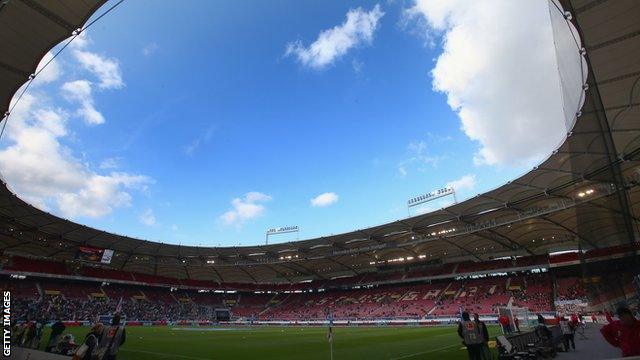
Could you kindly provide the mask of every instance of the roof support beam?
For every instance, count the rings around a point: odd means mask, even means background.
[[[254,264],[260,266],[265,266],[269,268],[279,275],[283,277],[288,280],[291,284],[291,279],[283,273],[279,271],[274,267],[271,265],[267,263],[261,263],[253,259],[252,259],[248,256],[242,255],[241,258]],[[238,265],[241,266],[243,265]]]
[[[254,283],[258,283],[258,282],[254,276],[249,272],[245,269],[244,270],[244,266],[238,266],[238,268],[250,278],[252,279]]]
[[[511,249],[515,248],[524,250],[531,255],[535,255],[534,253],[524,246],[514,241],[508,237],[496,232],[495,230],[489,229],[485,229],[484,231],[488,232],[505,240],[506,240],[514,246],[509,246],[493,238],[482,234],[481,231],[476,232],[475,234],[486,239],[494,242],[506,248]],[[463,219],[463,217],[458,215],[458,220],[466,224],[474,224],[467,220]],[[517,209],[507,205],[503,204],[507,208],[514,211],[518,211]],[[492,200],[497,202],[499,201],[495,199],[488,196],[485,196]],[[453,213],[445,209],[449,213],[453,214]]]
[[[65,29],[70,33],[71,33],[77,29],[74,26],[62,18],[48,10],[32,0],[20,0],[25,4],[32,9],[36,11],[54,23],[60,26]]]
[[[291,283],[293,283],[292,282],[291,278],[290,278],[286,275],[280,271],[275,268],[275,266],[268,264],[261,264],[267,267],[276,273],[284,278]]]
[[[214,274],[215,274],[219,281],[217,282],[221,283],[224,283],[224,280],[220,273],[215,269],[215,266],[212,266],[210,267]]]
[[[27,73],[21,70],[3,62],[0,62],[0,68],[1,68],[17,75],[22,78],[27,79],[29,78],[30,74]]]
[[[456,247],[479,261],[483,261],[483,259],[478,256],[474,253],[459,245],[454,243],[455,242],[442,238],[443,241],[455,247]]]
[[[640,36],[640,30],[635,30],[637,31],[630,32],[622,35],[613,39],[608,40],[591,46],[588,46],[587,49],[589,51],[593,51],[601,49],[606,47],[635,37]]]
[[[497,243],[508,249],[516,250],[517,249],[526,251],[530,255],[535,255],[529,248],[518,243],[514,241],[508,237],[497,232],[493,230],[488,229],[487,232],[500,238],[506,240],[511,246],[490,236],[482,234],[480,231],[475,234],[486,239]]]
[[[557,169],[542,167],[537,168],[540,170],[551,172],[560,173],[577,176],[583,178],[585,174],[576,172],[560,169]]]
[[[318,277],[320,279],[327,279],[319,273],[312,269],[305,266],[304,266],[298,262],[291,262],[287,264],[290,264],[295,265],[303,269],[307,272]],[[285,263],[280,263],[281,266],[284,266]]]
[[[575,9],[575,13],[578,14],[603,4],[607,2],[609,0],[594,0],[580,7]]]
[[[575,236],[579,239],[585,242],[595,248],[600,248],[596,244],[582,236],[573,230],[555,221],[550,219],[545,216],[541,215],[540,218],[563,229],[568,232],[569,232]]]
[[[351,267],[331,257],[325,258],[347,269],[352,272],[356,275],[360,274],[359,273]]]
[[[588,201],[590,202],[586,202],[585,204],[589,205],[610,211],[620,215],[624,215],[623,212],[619,211],[619,210],[608,207],[604,205],[598,204],[592,201]],[[630,217],[636,222],[640,222],[640,219],[630,214]]]

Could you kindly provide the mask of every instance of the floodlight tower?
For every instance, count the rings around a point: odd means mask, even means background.
[[[299,226],[286,226],[288,227],[271,228],[266,231],[265,238],[265,245],[268,245],[269,236],[277,235],[281,234],[290,233],[296,233],[296,240],[298,240],[299,236]]]
[[[452,195],[454,199],[454,204],[457,204],[457,199],[454,188],[449,186],[444,187],[425,194],[412,198],[407,201],[407,209],[410,216],[410,210],[411,208],[446,196]]]

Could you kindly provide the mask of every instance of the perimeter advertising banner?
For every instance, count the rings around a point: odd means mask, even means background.
[[[84,246],[80,246],[76,254],[76,259],[83,261],[93,262],[106,264],[110,264],[114,253],[114,251],[110,249],[103,249]]]

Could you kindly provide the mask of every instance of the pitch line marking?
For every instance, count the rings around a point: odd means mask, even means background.
[[[427,351],[419,352],[398,357],[392,358],[389,360],[398,360],[408,358],[410,358],[418,355],[430,353],[443,350],[457,346],[459,345],[458,344],[454,344],[430,350]]]
[[[155,352],[140,350],[121,348],[120,351],[126,351],[133,352],[142,353],[160,356],[162,357],[179,358],[193,360],[211,360],[211,358],[194,357],[182,355],[175,354],[171,354]]]

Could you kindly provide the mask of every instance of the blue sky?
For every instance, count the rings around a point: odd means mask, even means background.
[[[550,34],[544,19],[549,16],[545,6],[526,4],[534,14],[513,32],[481,32],[489,25],[506,30],[513,19],[496,20],[482,11],[487,5],[462,6],[434,1],[363,2],[359,1],[306,2],[284,1],[189,1],[187,6],[161,5],[154,1],[127,1],[79,38],[42,74],[12,115],[6,136],[0,142],[0,169],[13,191],[40,208],[94,227],[141,238],[172,243],[232,246],[263,243],[266,228],[299,224],[304,239],[366,227],[407,216],[406,199],[451,183],[463,199],[506,182],[539,161],[561,140],[564,132]],[[496,1],[491,10],[508,14],[515,10],[509,1]],[[540,55],[532,55],[521,39],[535,35]],[[436,209],[451,200],[445,199],[428,206]],[[285,235],[273,241],[292,240]],[[540,100],[550,105],[540,110]],[[523,69],[536,74],[522,76]]]

